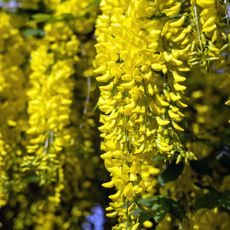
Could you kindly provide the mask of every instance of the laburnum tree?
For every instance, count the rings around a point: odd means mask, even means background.
[[[230,125],[230,54],[229,50],[230,28],[230,4],[228,0],[47,0],[19,0],[17,1],[0,1],[0,229],[27,230],[68,230],[87,229],[142,230],[146,229],[167,230],[175,229],[190,230],[230,230]],[[106,210],[106,221],[104,218],[100,205]]]

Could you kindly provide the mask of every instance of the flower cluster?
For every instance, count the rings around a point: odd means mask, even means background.
[[[213,146],[221,141],[208,132],[212,129],[223,130],[226,123],[226,113],[218,114],[220,110],[211,111],[217,103],[224,103],[223,99],[226,95],[226,91],[220,92],[215,100],[209,100],[215,97],[213,90],[217,84],[223,82],[225,77],[213,80],[217,75],[214,68],[220,68],[220,62],[224,67],[222,55],[226,48],[226,42],[221,41],[222,35],[221,19],[213,1],[156,1],[140,0],[132,1],[116,0],[118,1],[104,0],[101,4],[102,15],[100,15],[97,21],[96,33],[98,44],[96,44],[97,54],[95,61],[97,80],[100,84],[100,96],[98,104],[101,111],[100,120],[102,124],[100,128],[102,138],[101,149],[105,153],[101,155],[111,176],[111,181],[104,183],[103,187],[110,188],[115,187],[117,193],[108,197],[113,200],[107,209],[109,217],[118,216],[118,223],[113,229],[138,229],[141,225],[141,219],[135,213],[138,208],[145,209],[140,201],[156,194],[159,186],[156,179],[159,172],[165,169],[165,162],[176,163],[193,161],[201,157],[199,150],[201,144],[194,143],[192,135],[199,139],[210,141]],[[193,192],[185,180],[185,185],[181,180],[180,187],[175,188],[176,195],[171,197],[177,199],[181,198],[178,194],[189,194]],[[208,155],[214,148],[205,149],[203,157]],[[198,99],[199,97],[199,102],[191,101],[191,95]],[[188,139],[185,134],[190,132],[190,124],[193,128]],[[159,163],[155,159],[160,156],[164,161]],[[152,225],[144,222],[144,228]],[[205,89],[200,91],[196,88],[201,86]],[[210,119],[216,115],[215,123]],[[195,120],[193,116],[193,109],[195,110]],[[206,72],[212,70],[212,75]],[[203,79],[198,77],[204,75]]]
[[[19,145],[22,141],[21,133],[25,131],[26,126],[25,122],[26,116],[23,112],[26,106],[26,98],[24,86],[27,79],[23,77],[24,73],[22,66],[25,62],[25,47],[23,43],[23,38],[19,32],[18,28],[17,28],[12,25],[12,20],[18,19],[3,12],[0,12],[0,16],[1,20],[0,25],[1,36],[0,43],[0,80],[1,84],[0,89],[0,96],[1,100],[0,109],[2,115],[0,119],[1,125],[0,131],[1,153],[1,168],[0,172],[1,178],[0,182],[1,192],[1,206],[7,205],[7,200],[8,194],[7,190],[10,186],[10,183],[14,184],[14,178],[9,176],[8,172],[10,169],[17,170],[13,163],[17,162],[13,159],[20,156],[22,150]]]
[[[97,98],[92,95],[96,89],[93,77],[93,69],[92,62],[95,55],[93,30],[96,16],[98,12],[98,5],[93,1],[81,1],[77,0],[61,1],[31,1],[23,0],[18,2],[19,9],[16,13],[5,8],[0,11],[0,74],[1,119],[0,138],[1,155],[0,172],[0,207],[1,224],[4,228],[21,229],[44,229],[51,230],[55,228],[68,230],[70,226],[75,229],[80,229],[81,223],[89,213],[90,207],[97,203],[104,203],[103,196],[92,197],[90,191],[97,195],[101,181],[101,176],[104,172],[103,166],[99,165],[97,132],[95,128],[95,113],[93,109],[96,103]],[[86,168],[88,161],[92,163]]]

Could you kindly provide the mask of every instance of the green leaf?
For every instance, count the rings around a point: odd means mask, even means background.
[[[28,183],[36,183],[36,185],[39,181],[39,177],[36,175],[27,175],[29,176],[25,177],[25,181]]]
[[[159,154],[155,156],[154,155],[153,160],[155,162],[161,162],[166,158],[161,154]]]
[[[153,217],[155,221],[159,223],[160,222],[164,219],[165,216],[168,212],[168,210],[164,209],[160,209],[156,212],[155,212]]]
[[[144,199],[139,200],[140,206],[144,206],[148,208],[151,211],[147,212],[143,209],[139,209],[144,213],[148,213],[148,215],[143,215],[142,218],[143,219],[152,217],[156,222],[160,222],[165,216],[168,212],[176,218],[180,219],[184,217],[184,211],[180,205],[179,204],[179,203],[172,199],[168,197],[160,195],[158,195],[150,198]],[[139,214],[137,213],[139,212],[135,212],[135,215]]]
[[[223,192],[219,200],[219,205],[229,211],[230,211],[230,190],[226,190],[228,191]]]
[[[141,225],[147,220],[151,219],[152,217],[152,213],[141,212],[139,216],[139,221]]]
[[[212,175],[212,171],[208,164],[203,160],[193,160],[195,161],[190,161],[190,165],[193,171],[199,174],[206,175],[210,175],[210,176]]]
[[[68,20],[66,21],[70,20],[74,20],[76,17],[73,16],[73,14],[66,13],[59,16],[61,17],[56,19],[57,20]]]
[[[182,172],[184,167],[184,166],[183,162],[182,162],[178,164],[177,165],[174,161],[174,163],[169,164],[167,168],[160,174],[158,178],[158,183],[159,181],[160,185],[164,186],[167,182],[172,181],[177,179]]]
[[[214,208],[218,206],[218,200],[220,196],[219,192],[215,191],[211,191],[204,195],[200,198],[198,198],[195,202],[195,210],[201,209],[202,208],[206,208],[210,209]]]
[[[217,207],[221,207],[229,211],[230,211],[230,191],[228,190],[226,190],[226,191],[222,193],[217,191],[211,191],[201,197],[196,200],[194,206],[196,211],[197,210],[203,208],[213,209],[213,208]]]
[[[152,208],[151,208],[154,214],[154,216],[153,217],[156,222],[160,222],[170,210],[169,204],[168,203],[167,198],[163,197],[159,197],[159,199],[155,202],[157,203],[153,204]]]
[[[170,199],[170,214],[174,216],[174,217],[178,219],[182,219],[185,215],[185,210],[184,212],[183,208],[179,205],[180,204],[172,199]]]
[[[184,211],[182,207],[180,206],[178,202],[168,197],[160,196],[158,196],[156,200],[156,203],[153,204],[152,208],[151,208],[154,214],[154,216],[153,217],[156,222],[160,222],[165,216],[168,212],[169,213],[176,218],[181,219],[184,217]]]
[[[96,5],[100,5],[101,0],[94,0],[94,4]]]
[[[159,196],[152,196],[154,197],[143,198],[145,199],[140,199],[141,204],[143,204],[143,205],[148,207],[152,206],[155,201],[156,203],[156,199],[158,198],[155,198]]]
[[[43,37],[45,34],[43,30],[39,29],[25,29],[23,32],[23,33],[26,38],[34,36],[37,37]]]
[[[32,16],[35,21],[38,22],[46,22],[52,20],[52,16],[50,14],[46,14],[40,13],[39,14],[35,14]]]

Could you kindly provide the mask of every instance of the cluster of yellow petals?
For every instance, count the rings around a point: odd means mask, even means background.
[[[199,64],[206,69],[208,68],[211,61],[217,60],[221,57],[220,54],[226,47],[219,46],[218,41],[221,37],[221,34],[217,27],[220,23],[220,19],[218,16],[218,12],[214,0],[208,0],[204,1],[198,0],[190,0],[191,8],[191,18],[193,29],[193,35],[194,39],[192,42],[192,50],[191,57],[189,61],[190,65],[195,65]]]
[[[20,142],[23,146],[21,133],[25,131],[26,127],[26,116],[23,112],[26,106],[26,96],[24,86],[27,78],[23,78],[24,74],[24,70],[21,66],[25,63],[25,58],[26,54],[23,37],[21,35],[17,27],[13,25],[13,21],[18,19],[16,16],[10,15],[4,12],[0,11],[0,31],[1,35],[0,40],[0,98],[1,101],[0,108],[1,115],[0,120],[0,144],[1,148],[0,159],[0,188],[1,192],[0,199],[0,205],[1,207],[6,205],[8,201],[9,191],[10,184],[15,182],[13,177],[10,178],[8,172],[10,168],[14,167],[14,170],[17,171],[19,167],[14,165],[14,158],[21,155],[21,149],[19,145]]]
[[[19,4],[19,14],[16,8],[12,11],[0,8],[0,97],[1,101],[0,110],[2,115],[0,119],[0,207],[3,208],[4,224],[1,219],[0,225],[6,225],[9,221],[11,229],[20,230],[32,227],[37,230],[44,229],[51,230],[55,228],[62,229],[70,229],[68,228],[80,229],[80,223],[85,216],[89,214],[88,210],[95,204],[95,200],[89,191],[97,193],[98,174],[103,174],[103,168],[98,165],[100,160],[95,151],[93,141],[95,137],[95,123],[93,107],[96,103],[96,98],[92,96],[96,89],[93,74],[92,62],[95,55],[93,31],[96,17],[98,10],[98,5],[92,0],[81,1],[77,0],[59,1],[51,0],[37,1],[21,0]],[[27,35],[26,31],[43,31],[38,35]],[[40,16],[48,19],[40,24],[35,19]],[[91,161],[90,167],[84,167],[89,160]],[[44,14],[36,14],[45,8]],[[102,169],[95,174],[95,168]],[[67,204],[71,203],[71,207],[62,204]]]
[[[161,16],[158,9],[169,17],[177,16],[181,12],[182,3],[176,1],[152,2],[143,0],[135,1],[119,1],[102,1],[101,6],[103,13],[97,21],[97,34],[98,43],[96,47],[98,52],[95,63],[97,67],[95,71],[98,75],[97,79],[101,84],[100,89],[101,93],[98,104],[104,114],[99,118],[103,125],[99,129],[104,140],[100,148],[106,153],[101,156],[105,161],[105,165],[113,179],[109,182],[102,185],[106,187],[115,187],[119,192],[112,201],[116,201],[120,196],[125,198],[126,202],[131,204],[136,196],[147,193],[151,194],[154,190],[154,177],[159,171],[154,165],[152,158],[158,154],[163,154],[166,158],[172,158],[174,154],[179,153],[178,162],[184,157],[190,159],[194,158],[193,154],[185,150],[177,133],[185,130],[178,124],[185,118],[182,109],[187,106],[184,102],[184,92],[186,88],[183,84],[190,69],[184,57],[190,49],[190,39],[191,27],[184,25],[186,15],[181,15],[179,19],[150,20]]]
[[[153,179],[159,170],[153,161],[153,156],[163,155],[166,160],[176,158],[178,164],[182,159],[186,161],[197,159],[192,152],[193,144],[184,145],[180,137],[185,128],[185,112],[187,106],[186,89],[186,80],[195,75],[201,74],[210,67],[211,62],[222,59],[222,52],[227,47],[218,41],[221,37],[221,31],[217,29],[220,19],[214,1],[178,1],[118,0],[102,0],[101,5],[102,15],[98,17],[96,34],[98,43],[96,46],[97,52],[95,63],[97,80],[100,84],[100,97],[98,103],[101,112],[100,120],[102,124],[100,128],[102,139],[101,150],[105,152],[101,156],[111,176],[111,181],[104,183],[104,187],[109,188],[116,187],[117,193],[111,196],[112,201],[108,210],[108,216],[119,216],[119,223],[113,229],[133,229],[137,228],[135,220],[131,218],[125,218],[125,212],[130,212],[135,205],[135,198],[148,194],[154,194],[155,181]],[[202,105],[197,110],[200,115],[199,119],[206,119],[201,112],[206,107]],[[219,121],[221,123],[226,122],[222,115]],[[211,105],[209,105],[208,111],[211,111]],[[193,132],[198,134],[201,130],[197,131]]]
[[[76,36],[70,27],[66,26],[62,21],[55,23],[47,23],[44,29],[46,35],[42,40],[38,40],[38,48],[31,53],[31,61],[30,88],[27,93],[29,100],[28,106],[29,122],[30,128],[26,131],[30,138],[27,148],[29,155],[25,157],[25,165],[24,170],[29,169],[28,164],[37,164],[38,169],[37,173],[40,172],[41,184],[47,183],[47,180],[52,181],[52,177],[56,177],[57,169],[60,167],[59,156],[64,148],[74,144],[73,136],[72,140],[70,131],[67,127],[70,123],[71,108],[73,93],[72,94],[74,81],[70,78],[74,73],[74,64],[78,59],[76,55],[78,50],[79,42]],[[58,204],[60,197],[60,192],[63,188],[63,185],[59,185],[57,197],[50,199],[55,199]],[[48,176],[43,179],[43,171],[47,171]],[[58,32],[62,29],[63,33]],[[32,162],[36,160],[37,162]]]

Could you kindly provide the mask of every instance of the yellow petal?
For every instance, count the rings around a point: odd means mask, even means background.
[[[104,75],[97,77],[96,78],[97,81],[100,82],[106,82],[110,80],[112,78],[114,78],[112,76],[108,74],[104,74]]]
[[[185,107],[189,106],[179,100],[176,102],[176,103],[183,108],[187,108]]]
[[[178,91],[184,91],[186,88],[186,86],[181,85],[177,83],[175,83],[174,86],[175,90]]]
[[[164,66],[162,64],[154,63],[156,64],[152,64],[151,67],[153,70],[157,71],[161,71],[162,70]]]
[[[186,80],[186,78],[180,75],[175,71],[172,71],[174,80],[177,82],[182,82]]]
[[[179,1],[176,5],[168,9],[163,10],[162,12],[166,14],[168,16],[174,16],[178,14],[179,14],[181,8],[181,4]]]
[[[213,25],[208,27],[202,28],[202,31],[206,33],[211,32],[216,29],[216,24]]]
[[[128,198],[132,198],[133,196],[133,186],[131,182],[129,182],[128,185],[126,185],[123,191],[123,195]]]
[[[102,186],[106,188],[110,188],[114,187],[114,182],[112,181],[108,181],[110,182],[103,183]]]
[[[165,101],[158,95],[156,95],[156,99],[159,104],[163,106],[169,106],[169,103]]]
[[[154,114],[159,115],[160,115],[165,111],[160,107],[153,101],[151,101],[149,107],[150,105],[150,109]]]
[[[170,118],[175,119],[181,118],[180,117],[180,116],[172,111],[173,110],[168,110],[168,115],[169,113]]]
[[[168,152],[172,150],[172,146],[164,146],[160,144],[156,146],[158,147],[158,149],[163,152]]]
[[[117,216],[117,212],[115,211],[111,213],[106,213],[106,216],[112,218],[112,217],[116,217]]]
[[[170,26],[175,27],[181,27],[184,23],[186,17],[184,16],[181,17],[181,18],[174,22],[170,23]]]
[[[117,192],[114,194],[109,196],[110,199],[115,200],[119,198],[121,194],[119,190],[118,192]]]
[[[215,4],[214,0],[196,0],[197,5],[198,5],[203,8],[207,8],[213,6],[211,5],[215,5]]]
[[[159,118],[161,117],[156,117],[156,122],[157,120],[158,125],[163,126],[167,125],[171,122],[170,121]]]
[[[146,228],[152,228],[153,227],[153,223],[151,221],[147,220],[145,222],[144,220],[143,226]]]
[[[172,124],[175,129],[179,131],[184,131],[184,129],[178,125],[178,124],[173,121],[172,120]]]
[[[170,96],[172,101],[177,101],[181,98],[180,95],[176,94],[172,92],[170,92]]]

